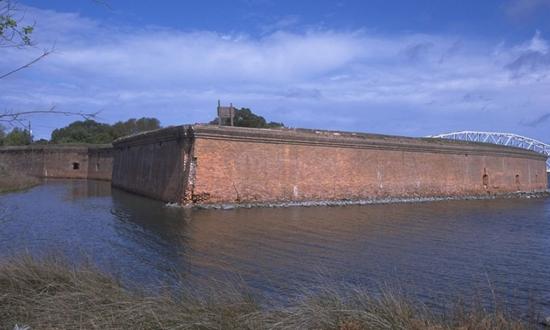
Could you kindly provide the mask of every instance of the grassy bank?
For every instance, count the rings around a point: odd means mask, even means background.
[[[159,293],[153,296],[126,289],[115,279],[90,267],[80,267],[76,269],[56,260],[40,261],[25,257],[0,263],[0,329],[12,329],[16,324],[29,326],[33,329],[337,329],[345,330],[364,329],[527,329],[531,326],[499,311],[486,311],[480,308],[471,309],[456,308],[444,315],[434,314],[421,304],[387,292],[375,297],[359,289],[350,289],[344,296],[336,290],[324,289],[313,294],[304,294],[290,307],[264,308],[242,290],[209,288],[210,293],[198,295],[185,290],[178,296],[166,293]]]
[[[0,193],[3,193],[15,191],[27,189],[37,185],[40,183],[40,179],[30,176],[22,174],[12,172],[7,170],[0,165]]]

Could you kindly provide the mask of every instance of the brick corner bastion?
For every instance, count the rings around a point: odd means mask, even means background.
[[[547,190],[548,181],[544,155],[527,150],[490,144],[422,138],[414,138],[347,132],[299,129],[265,129],[222,127],[207,125],[186,125],[171,127],[119,139],[114,142],[112,184],[125,190],[168,202],[190,205],[292,203],[319,201],[352,201],[394,198],[414,198],[480,196],[495,195],[516,192],[535,192]]]

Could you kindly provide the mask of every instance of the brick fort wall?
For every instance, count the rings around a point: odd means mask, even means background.
[[[353,133],[306,130],[269,130],[195,125],[175,127],[168,130],[159,130],[115,141],[115,154],[113,185],[158,199],[186,204],[249,203],[354,200],[389,198],[476,196],[521,191],[531,192],[547,189],[547,176],[544,156],[526,150],[494,145],[434,139],[422,139]],[[159,138],[170,144],[164,148],[157,143]]]
[[[52,146],[30,146],[4,147],[0,148],[0,165],[11,171],[43,178],[95,179],[106,180],[111,180],[113,151],[111,146],[107,145],[103,146],[56,145]]]
[[[189,163],[189,157],[192,140],[189,135],[187,126],[178,126],[140,134],[114,142],[114,153],[112,183],[113,186],[138,194],[169,202],[181,202],[185,193],[188,176],[186,168]]]

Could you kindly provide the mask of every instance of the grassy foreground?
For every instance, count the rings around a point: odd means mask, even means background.
[[[34,177],[22,174],[11,172],[7,170],[0,165],[0,193],[4,193],[9,192],[21,190],[30,188],[39,184],[40,180]]]
[[[339,329],[344,330],[367,329],[528,329],[530,325],[514,319],[504,313],[458,308],[446,315],[433,314],[420,304],[397,295],[386,293],[374,297],[359,289],[350,289],[345,298],[335,290],[325,289],[314,294],[306,294],[289,307],[270,308],[262,307],[248,295],[237,289],[209,290],[209,294],[196,295],[186,291],[177,297],[167,293],[159,293],[153,296],[126,289],[115,279],[88,266],[75,268],[54,259],[38,260],[28,257],[0,262],[0,329],[13,329],[15,325],[28,326],[32,329]]]

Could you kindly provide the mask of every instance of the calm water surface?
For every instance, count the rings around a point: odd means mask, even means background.
[[[25,253],[37,255],[62,253],[75,261],[87,258],[127,282],[149,287],[176,283],[182,278],[192,285],[206,279],[229,281],[239,277],[251,290],[276,301],[283,301],[305,287],[313,287],[321,282],[358,285],[375,289],[385,285],[396,286],[435,306],[473,295],[482,300],[492,300],[491,289],[495,290],[498,298],[513,308],[523,308],[531,303],[543,313],[550,314],[550,199],[524,199],[481,201],[452,201],[410,204],[332,207],[217,210],[190,210],[168,207],[161,203],[113,189],[108,182],[86,181],[52,181],[28,191],[0,196],[0,258]]]

